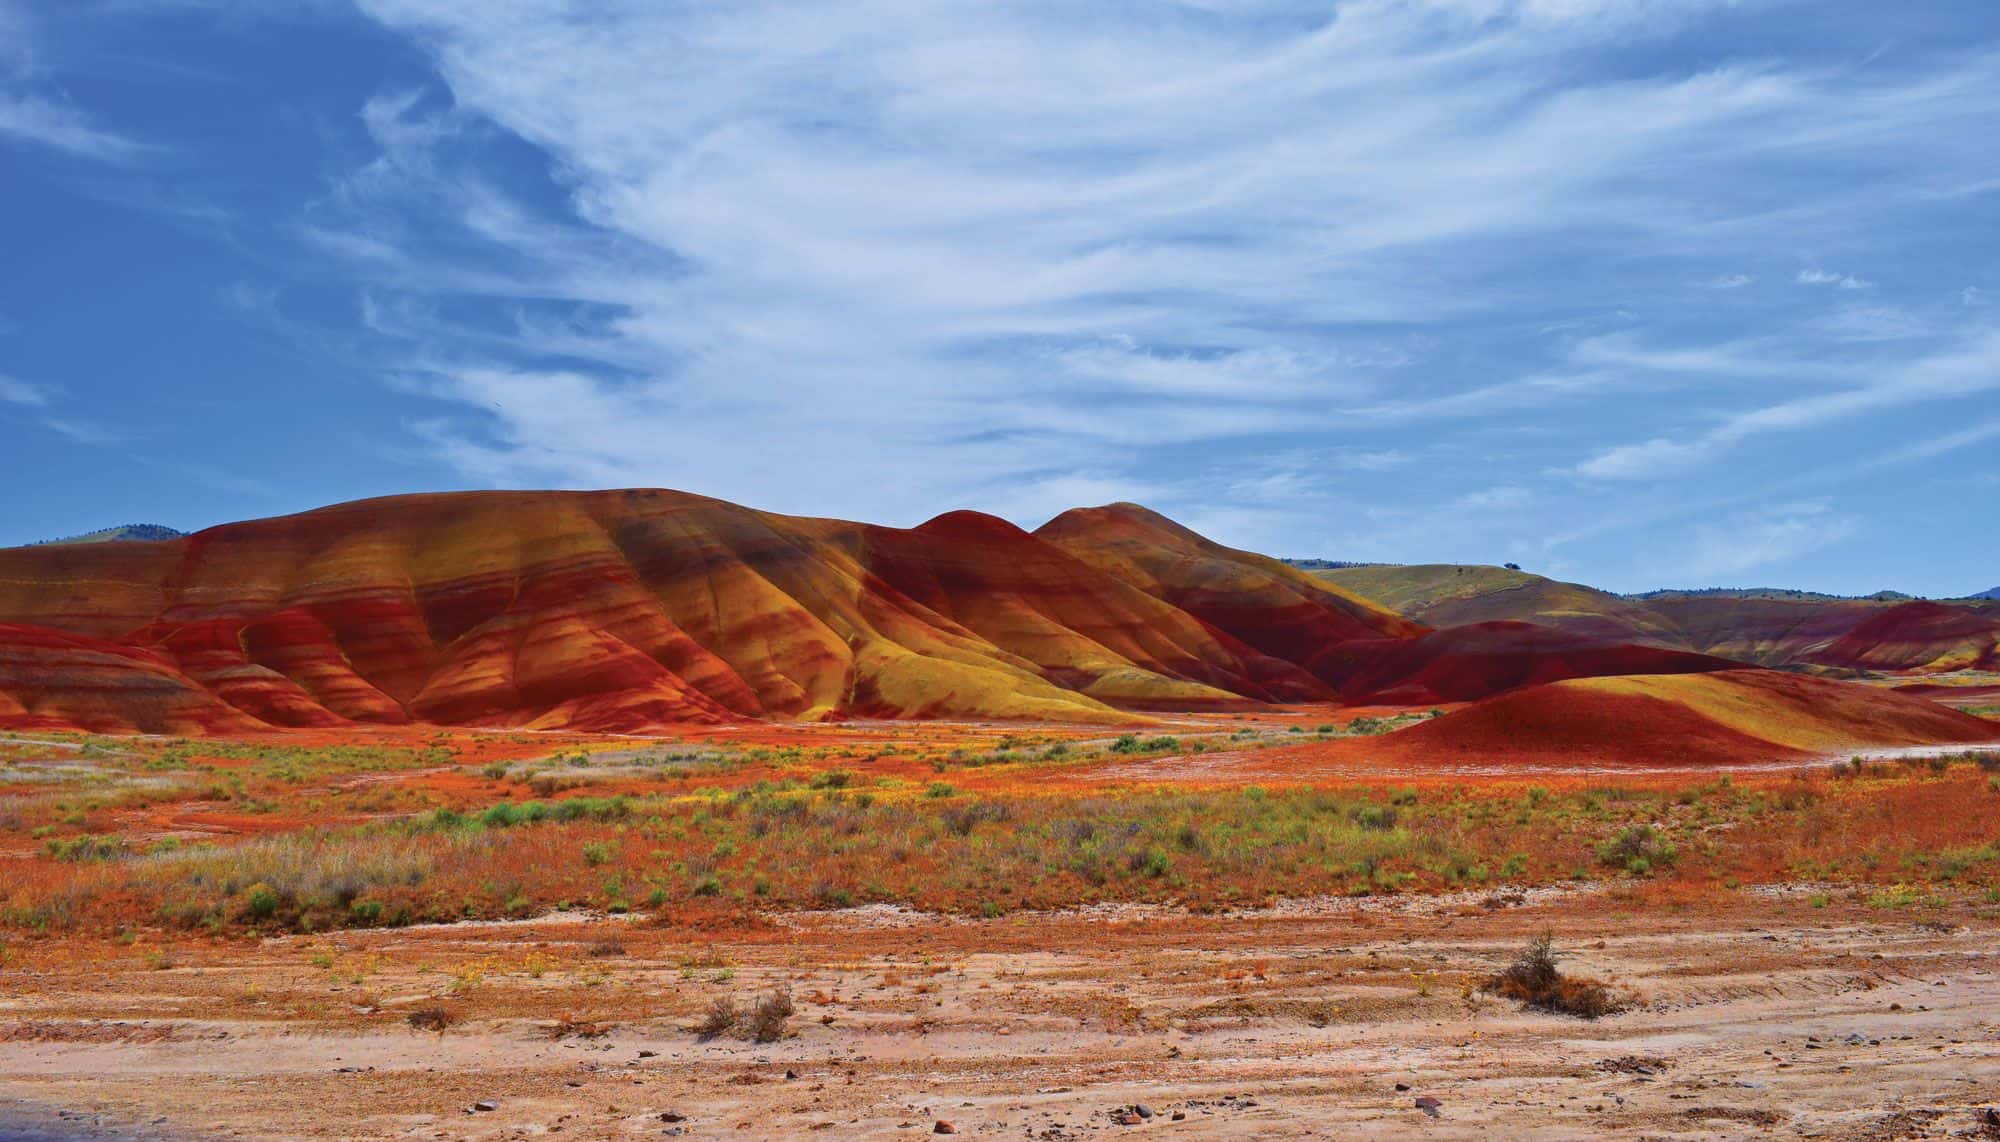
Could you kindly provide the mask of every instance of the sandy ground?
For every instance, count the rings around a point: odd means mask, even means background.
[[[1133,906],[968,921],[876,908],[775,918],[767,929],[709,935],[643,920],[573,917],[218,944],[14,945],[0,980],[0,1137],[917,1137],[949,1123],[959,1134],[1048,1140],[1117,1132],[1197,1136],[1650,1137],[2000,1137],[1980,1113],[2000,1103],[2000,908],[1969,902],[1889,911],[1795,885],[1683,902],[1598,890],[1372,901],[1305,899],[1258,912],[1209,916]],[[1632,1010],[1594,1022],[1518,1010],[1475,987],[1540,930],[1553,930],[1571,971],[1604,977],[1634,995]],[[789,990],[797,1009],[776,1043],[690,1030],[719,995],[750,999],[777,987]],[[443,1032],[412,1029],[409,1013],[436,1002],[456,1019]]]

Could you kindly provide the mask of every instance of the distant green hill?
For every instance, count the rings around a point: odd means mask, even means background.
[[[176,539],[188,533],[162,525],[141,523],[120,525],[78,535],[45,541],[34,545],[88,543],[118,541],[137,541],[156,542]]]

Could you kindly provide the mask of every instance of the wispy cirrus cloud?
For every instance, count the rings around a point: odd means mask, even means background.
[[[1690,553],[1685,559],[1684,572],[1703,580],[1743,573],[1791,561],[1846,541],[1856,533],[1859,521],[1835,511],[1826,501],[1805,501],[1759,509],[1695,527],[1686,538]]]
[[[28,381],[0,394],[0,439],[126,495],[78,443],[198,392],[241,442],[240,475],[294,505],[405,486],[667,484],[771,508],[909,523],[946,507],[982,507],[1030,524],[1077,501],[1138,498],[1240,546],[1337,558],[1522,561],[1614,587],[1692,581],[1699,526],[1778,533],[1806,502],[1870,540],[1835,548],[1772,541],[1762,572],[1832,586],[1925,545],[1990,439],[1997,154],[1984,140],[2000,111],[2000,20],[1976,3],[1931,5],[1920,21],[1864,1],[1721,0],[1142,0],[1113,4],[604,0],[324,0],[306,6],[139,0],[51,5],[0,0],[0,159],[26,176],[0,223],[11,262],[0,370]],[[209,518],[273,507],[269,494],[235,506],[193,474],[192,436],[132,430],[119,451]],[[1914,570],[1952,583],[1993,559],[1969,541]],[[274,375],[340,395],[301,417],[269,400]],[[295,476],[294,458],[347,453],[358,441],[390,463]]]
[[[365,18],[370,46],[402,41],[382,79],[298,106],[351,108],[275,185],[318,189],[267,195],[258,169],[213,181],[148,174],[161,202],[226,213],[225,239],[251,260],[206,285],[213,310],[374,371],[405,430],[396,452],[444,483],[682,486],[771,508],[909,522],[950,506],[987,507],[1029,524],[1080,499],[1141,498],[1249,547],[1419,560],[1558,551],[1580,568],[1624,558],[1608,530],[1750,493],[1760,459],[1785,450],[1871,455],[1925,447],[1923,416],[1958,416],[1982,398],[1981,197],[2000,174],[1979,132],[2000,110],[2000,43],[1968,33],[1867,59],[1869,8],[1854,2],[1808,28],[1779,0],[1298,0],[1062,6],[1007,0],[969,10],[900,0],[728,4],[361,0],[314,10],[323,27]],[[151,153],[101,87],[0,59],[6,143],[118,165]],[[108,431],[65,407],[9,401],[15,421],[102,439]],[[1936,275],[1913,272],[1918,249],[1951,254]],[[202,153],[193,128],[160,151]],[[280,36],[285,17],[258,15],[257,35]]]
[[[1800,285],[1830,286],[1846,290],[1864,290],[1873,288],[1873,283],[1850,274],[1842,274],[1818,268],[1810,268],[1799,271],[1794,280]]]
[[[1798,397],[1729,414],[1714,428],[1682,440],[1663,437],[1606,448],[1576,466],[1576,474],[1595,479],[1628,480],[1670,475],[1710,461],[1734,447],[1764,435],[1802,432],[1833,422],[1936,401],[1974,397],[2000,389],[2000,331],[1983,331],[1968,335],[1944,351],[1874,375],[1869,382]]]
[[[28,410],[27,416],[42,430],[54,433],[76,443],[95,445],[111,444],[123,439],[122,434],[96,422],[61,411],[62,392],[54,386],[29,382],[0,373],[0,404]]]
[[[72,108],[38,96],[0,91],[0,139],[11,139],[40,145],[85,158],[113,162],[126,162],[142,156],[148,150],[145,146],[120,134],[93,125],[85,115]]]
[[[1614,360],[1476,384],[1383,367],[1346,348],[1363,329],[1446,329],[1490,311],[1525,281],[1458,254],[1530,243],[1579,255],[1612,242],[1687,245],[1778,208],[1780,195],[1689,196],[1682,188],[1747,181],[1762,159],[1835,163],[1882,146],[1886,127],[1969,118],[1973,107],[1891,82],[1741,60],[1650,74],[1576,67],[1596,52],[1682,28],[1728,6],[1628,3],[1366,3],[1091,11],[997,4],[971,20],[924,4],[843,3],[803,22],[785,5],[602,5],[583,15],[548,7],[370,0],[364,10],[428,48],[449,96],[386,92],[361,113],[380,155],[346,179],[315,223],[328,247],[411,275],[385,279],[392,293],[513,297],[517,326],[463,336],[404,325],[434,394],[456,404],[423,429],[450,461],[487,480],[679,482],[775,506],[800,505],[798,473],[813,472],[814,508],[895,516],[989,497],[1012,482],[1073,470],[1106,471],[1106,450],[1289,436],[1595,399],[1619,386]],[[472,141],[486,123],[545,150],[567,189],[564,203],[526,201],[481,175]],[[1864,83],[1883,96],[1859,120],[1836,113],[1844,92]],[[1142,455],[1110,462],[1134,480],[1172,486]],[[608,311],[580,328],[547,321],[561,304]],[[746,438],[773,445],[755,465],[729,453]],[[558,344],[563,369],[535,361]]]
[[[50,391],[45,387],[0,374],[0,403],[4,403],[38,408],[48,405],[50,398]]]

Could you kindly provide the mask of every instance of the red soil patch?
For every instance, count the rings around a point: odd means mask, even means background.
[[[0,623],[0,727],[15,730],[85,729],[98,732],[227,733],[261,729],[263,724],[214,696],[180,671],[167,654],[28,624]]]
[[[2000,700],[2000,684],[1982,685],[1953,685],[1937,683],[1909,683],[1892,687],[1895,692],[1927,698],[1948,704],[1975,703],[1984,700]]]
[[[1700,675],[1581,679],[1542,685],[1494,698],[1383,737],[1310,744],[1259,753],[1258,765],[1291,764],[1303,771],[1327,763],[1424,766],[1723,767],[1806,759],[1857,748],[2000,742],[2000,726],[1929,701],[1855,684],[1761,670],[1741,669]]]
[[[1736,669],[1742,664],[1701,654],[1626,643],[1608,643],[1580,633],[1521,622],[1498,621],[1434,631],[1415,639],[1358,641],[1325,647],[1309,664],[1317,675],[1335,682],[1346,702],[1408,706],[1474,700],[1534,685],[1573,678],[1612,675],[1695,673]]]
[[[1876,613],[1810,659],[1825,665],[1882,670],[2000,669],[2000,619],[1959,607],[1927,601],[1912,601]]]

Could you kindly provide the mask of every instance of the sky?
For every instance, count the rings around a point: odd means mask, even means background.
[[[1226,543],[1280,555],[1391,562],[1503,562],[1616,590],[1728,584],[1955,595],[2000,585],[2000,10],[1991,0],[1103,0],[828,0],[807,4],[649,0],[0,0],[0,545],[143,521],[189,529],[387,493],[499,487],[674,487],[771,510],[906,525],[969,506],[1033,527],[1070,506],[1137,500]]]

